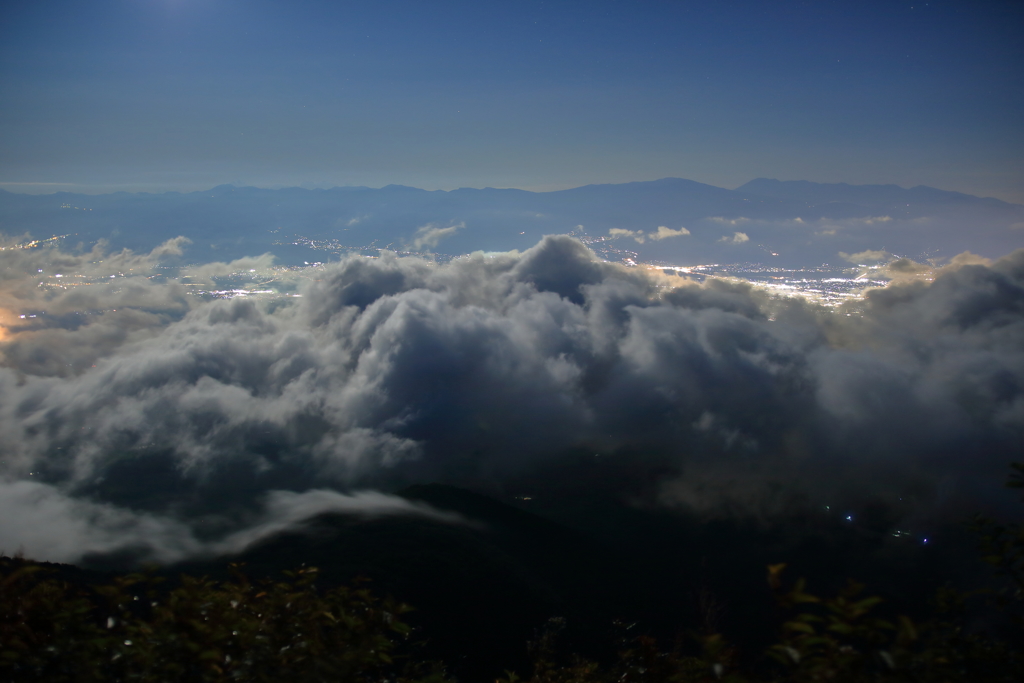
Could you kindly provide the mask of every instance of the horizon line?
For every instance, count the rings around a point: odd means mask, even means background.
[[[76,192],[72,190],[58,190],[51,192],[20,192],[4,189],[5,186],[66,187],[96,187],[73,182],[0,181],[0,191],[25,196],[50,196],[63,193],[87,196],[100,196],[117,194],[152,195],[202,193],[226,187],[238,189],[251,189],[272,191],[289,190],[324,191],[339,190],[381,190],[390,187],[404,188],[426,192],[453,192],[461,190],[510,190],[535,194],[548,194],[590,187],[656,183],[669,180],[677,180],[733,192],[756,180],[767,180],[782,183],[809,183],[814,185],[858,187],[893,187],[908,191],[919,188],[923,188],[952,193],[983,199],[990,199],[1013,205],[1024,206],[1024,204],[1006,200],[991,196],[976,195],[956,190],[949,190],[921,184],[909,187],[892,183],[875,183],[821,182],[802,179],[782,180],[760,176],[752,179],[734,188],[729,188],[675,176],[668,176],[657,179],[602,183],[591,183],[551,190],[537,190],[514,187],[476,187],[462,186],[449,189],[427,189],[399,183],[391,183],[378,187],[363,185],[310,186],[271,184],[266,186],[229,183],[220,183],[213,186],[191,190],[117,190],[109,187],[138,187],[129,184],[109,186],[104,190],[93,192]]]

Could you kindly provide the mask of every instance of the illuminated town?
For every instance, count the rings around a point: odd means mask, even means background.
[[[192,275],[190,267],[151,266],[137,273],[132,269],[103,272],[102,261],[93,263],[91,273],[39,269],[37,287],[44,289],[68,289],[110,284],[137,277],[157,281],[176,281],[191,295],[204,300],[229,299],[241,297],[276,298],[298,297],[302,280],[317,280],[327,262],[353,255],[375,259],[388,250],[400,257],[422,258],[436,264],[443,264],[466,256],[391,249],[391,245],[346,245],[335,239],[296,237],[278,243],[301,246],[324,253],[324,260],[294,265],[249,268],[213,276]],[[825,306],[834,307],[862,296],[867,289],[886,285],[889,280],[879,275],[876,268],[861,266],[845,268],[824,264],[819,267],[795,269],[751,263],[680,265],[641,261],[636,252],[616,246],[612,240],[569,232],[582,241],[605,261],[681,277],[694,282],[718,279],[750,283],[780,297],[799,296]],[[31,249],[58,244],[68,236],[55,236],[44,240],[33,240],[0,248],[4,250]],[[18,317],[26,320],[37,317],[42,311],[22,311]]]

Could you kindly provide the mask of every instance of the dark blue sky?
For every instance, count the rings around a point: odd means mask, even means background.
[[[238,0],[6,0],[0,14],[0,188],[22,192],[198,189],[226,182],[264,186],[405,184],[429,188],[498,186],[543,189],[678,176],[732,188],[758,176],[828,182],[924,184],[1024,203],[1024,13],[1019,2],[732,2],[349,2]]]

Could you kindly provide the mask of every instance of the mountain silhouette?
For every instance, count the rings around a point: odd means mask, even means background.
[[[184,258],[189,261],[227,260],[271,251],[284,265],[331,260],[348,253],[378,254],[379,249],[412,250],[422,230],[453,227],[438,244],[417,247],[448,255],[530,248],[545,234],[573,232],[606,242],[591,242],[606,259],[618,260],[632,251],[641,259],[682,264],[755,261],[800,265],[843,262],[837,254],[880,249],[913,257],[949,256],[968,250],[995,257],[1024,245],[1024,206],[921,186],[906,189],[893,185],[854,185],[756,179],[733,191],[677,177],[652,181],[587,186],[551,192],[488,188],[430,191],[393,184],[382,188],[351,187],[307,190],[298,188],[268,189],[223,185],[199,192],[22,195],[0,190],[0,232],[46,238],[57,234],[85,244],[104,238],[112,247],[148,251],[161,242],[182,234],[192,240]],[[675,232],[684,226],[689,234],[652,240],[661,225]],[[748,240],[733,240],[736,231],[748,236]]]

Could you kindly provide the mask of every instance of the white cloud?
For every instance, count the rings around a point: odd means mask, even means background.
[[[851,254],[844,252],[839,252],[839,256],[850,263],[859,264],[867,262],[879,262],[891,259],[893,255],[886,251],[882,250],[866,250],[858,253]]]
[[[659,226],[656,233],[652,233],[648,236],[653,240],[659,240],[671,237],[690,235],[690,231],[684,227],[680,227],[677,231],[664,226]]]
[[[626,229],[617,228],[613,228],[609,230],[609,236],[613,239],[621,237],[632,237],[638,244],[643,244],[645,241],[644,231],[642,230],[635,231]],[[652,239],[659,239],[661,238],[656,238],[652,236]]]
[[[173,561],[198,552],[201,547],[185,524],[166,518],[134,512],[108,504],[73,498],[52,486],[27,480],[17,481],[0,481],[0,551],[9,554],[20,552],[31,558],[74,563],[87,553],[105,553],[127,548],[148,548],[149,559],[160,561]]]
[[[22,553],[27,557],[74,563],[89,554],[105,554],[129,550],[141,561],[170,563],[197,556],[216,556],[240,552],[254,543],[278,533],[299,527],[317,515],[332,513],[368,518],[388,516],[417,516],[448,524],[473,524],[457,514],[436,510],[428,505],[375,491],[360,491],[348,494],[322,489],[302,492],[270,491],[266,495],[263,512],[255,522],[218,540],[199,541],[187,524],[169,517],[145,513],[73,497],[53,486],[31,481],[0,481],[0,554]]]
[[[416,516],[447,524],[472,525],[472,522],[455,513],[439,511],[424,503],[410,501],[404,498],[375,491],[360,491],[349,494],[343,494],[332,490],[317,489],[299,493],[288,491],[270,491],[267,495],[263,517],[256,523],[221,540],[206,544],[200,552],[209,555],[222,555],[240,552],[258,541],[284,531],[302,526],[305,521],[322,514],[333,513],[368,518],[399,516]]]
[[[994,262],[965,254],[927,278],[871,290],[851,316],[719,278],[670,288],[662,274],[603,262],[577,240],[552,235],[521,254],[473,254],[438,267],[419,259],[351,257],[293,277],[308,277],[300,298],[201,301],[170,280],[116,277],[118,284],[47,293],[38,287],[38,269],[57,263],[65,275],[84,268],[100,275],[153,263],[145,256],[0,250],[0,309],[46,311],[54,327],[12,327],[0,348],[0,550],[71,561],[82,554],[140,547],[144,557],[169,558],[236,548],[324,511],[382,515],[406,510],[406,503],[352,490],[393,490],[413,482],[458,482],[480,476],[498,484],[564,465],[569,478],[580,447],[627,458],[640,451],[659,466],[639,468],[702,483],[666,498],[708,510],[720,505],[740,471],[751,473],[735,495],[772,496],[768,476],[776,477],[784,500],[875,496],[880,489],[921,491],[913,513],[925,518],[953,495],[938,494],[937,481],[969,497],[988,480],[999,494],[1002,470],[1024,441],[1024,323],[1016,294],[1024,285],[1024,250]],[[193,532],[196,518],[247,509],[253,515],[211,542]],[[119,311],[80,317],[64,328],[54,313],[105,308],[113,302]],[[655,495],[666,479],[637,481]],[[891,268],[917,274],[917,265],[902,261]],[[742,243],[748,236],[728,230],[727,242]],[[624,230],[619,237],[652,236]]]
[[[465,228],[465,223],[461,222],[447,227],[442,228],[433,223],[429,223],[419,228],[416,232],[410,248],[414,251],[422,250],[425,248],[434,248],[441,240],[453,235],[459,230]]]
[[[732,237],[726,236],[721,237],[718,241],[723,242],[734,244],[739,244],[744,243],[749,241],[749,236],[742,232],[735,232]]]
[[[732,219],[725,218],[725,217],[718,216],[716,217],[709,217],[708,220],[722,225],[737,226],[751,221],[751,219],[744,217],[739,217]]]
[[[859,217],[842,219],[828,218],[821,218],[813,220],[806,220],[800,217],[775,220],[750,219],[746,217],[728,218],[717,216],[708,217],[706,220],[719,225],[734,227],[753,222],[759,225],[768,225],[780,227],[800,227],[815,226],[819,228],[832,229],[839,227],[854,228],[888,223],[894,220],[891,216],[877,216]],[[929,219],[914,219],[914,221],[921,221]]]

